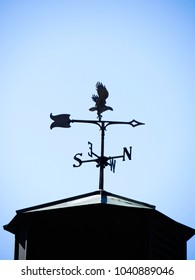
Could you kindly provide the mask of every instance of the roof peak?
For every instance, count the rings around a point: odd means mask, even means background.
[[[19,210],[16,211],[18,214],[21,213],[50,210],[59,209],[70,207],[82,206],[86,205],[97,204],[104,204],[122,206],[126,207],[139,208],[155,209],[155,206],[142,202],[128,198],[102,190],[98,190],[96,191],[79,195],[59,200],[42,204],[26,208]]]

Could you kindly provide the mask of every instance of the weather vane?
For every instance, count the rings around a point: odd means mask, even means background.
[[[55,127],[69,128],[71,123],[86,123],[95,124],[100,127],[101,135],[101,154],[99,157],[93,150],[93,144],[90,142],[88,142],[89,148],[88,156],[94,159],[86,160],[81,160],[82,153],[78,153],[74,156],[74,160],[78,162],[72,166],[75,167],[80,167],[84,163],[93,162],[97,162],[96,167],[100,168],[99,177],[99,189],[102,190],[104,189],[104,171],[105,167],[110,166],[110,170],[115,173],[116,159],[121,157],[125,162],[126,156],[130,161],[132,157],[132,146],[129,147],[129,151],[125,146],[123,149],[123,154],[119,156],[108,156],[108,157],[104,155],[104,141],[106,128],[110,125],[119,124],[125,124],[130,125],[133,127],[146,124],[145,123],[139,122],[134,119],[128,122],[116,121],[102,121],[102,113],[108,110],[114,111],[113,109],[106,105],[106,99],[108,98],[109,94],[105,86],[102,83],[98,82],[96,84],[97,95],[92,95],[92,99],[95,103],[95,107],[88,109],[91,111],[97,111],[97,116],[98,120],[78,120],[70,119],[70,114],[65,114],[55,115],[50,114],[50,118],[54,121],[49,128],[53,129]]]

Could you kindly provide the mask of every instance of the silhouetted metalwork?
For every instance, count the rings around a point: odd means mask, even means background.
[[[81,160],[82,153],[77,153],[74,157],[74,159],[77,163],[72,166],[75,167],[80,167],[83,163],[94,162],[96,163],[96,167],[100,168],[99,181],[99,189],[102,190],[104,189],[104,171],[105,167],[110,166],[111,171],[115,172],[116,163],[116,159],[121,158],[125,161],[126,157],[130,160],[132,159],[132,147],[130,146],[128,150],[125,146],[123,149],[123,154],[119,156],[110,156],[108,157],[104,155],[104,141],[106,128],[110,125],[122,124],[129,125],[133,127],[136,127],[144,124],[145,123],[139,122],[134,119],[128,122],[118,121],[102,121],[102,116],[101,114],[107,110],[113,110],[112,108],[106,105],[106,100],[109,94],[106,88],[102,83],[98,82],[96,85],[96,90],[97,88],[98,95],[93,95],[92,98],[95,103],[96,101],[96,106],[89,109],[91,111],[97,111],[98,120],[78,120],[70,119],[70,114],[66,114],[54,115],[50,114],[50,118],[54,121],[49,128],[53,129],[54,127],[71,128],[70,123],[82,123],[95,124],[99,126],[101,133],[101,153],[99,157],[93,150],[93,144],[90,142],[88,142],[89,148],[88,156],[92,158],[95,157],[94,159],[86,160]]]
[[[113,108],[109,106],[106,105],[106,99],[108,98],[109,94],[106,88],[102,83],[98,82],[96,84],[96,88],[98,95],[92,95],[92,99],[95,103],[95,107],[90,108],[89,110],[92,111],[97,111],[97,113],[99,121],[101,121],[102,115],[100,114],[106,111],[109,110],[113,111]]]

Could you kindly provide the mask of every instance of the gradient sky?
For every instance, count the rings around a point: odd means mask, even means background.
[[[97,126],[73,123],[70,129],[57,128],[50,131],[50,113],[56,114],[69,113],[72,119],[96,119],[96,113],[88,111],[94,104],[90,96],[96,93],[95,86],[97,80],[105,84],[110,94],[107,104],[115,110],[103,113],[103,120],[112,120],[129,121],[133,119],[146,123],[146,125],[134,128],[127,126],[114,126],[107,129],[105,143],[105,156],[122,155],[123,147],[133,146],[132,161],[117,159],[115,175],[107,168],[105,172],[105,190],[120,195],[155,205],[157,210],[179,222],[195,228],[195,93],[195,1],[191,0],[84,0],[44,0],[22,1],[0,0],[0,118],[1,122],[0,157],[0,259],[13,259],[14,249],[14,235],[3,230],[3,226],[13,218],[16,210],[93,191],[98,189],[98,170],[94,163],[84,164],[79,168],[73,168],[75,153],[83,153],[83,159],[88,159],[88,141],[92,142],[95,153],[100,152],[100,134]],[[188,243],[188,259],[195,259],[195,236]]]

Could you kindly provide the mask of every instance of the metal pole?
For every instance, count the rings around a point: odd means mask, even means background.
[[[101,131],[101,150],[100,165],[99,183],[99,189],[102,190],[104,189],[104,170],[105,166],[104,159],[104,138],[105,132],[104,134],[105,128],[105,124],[106,123],[102,122]]]

